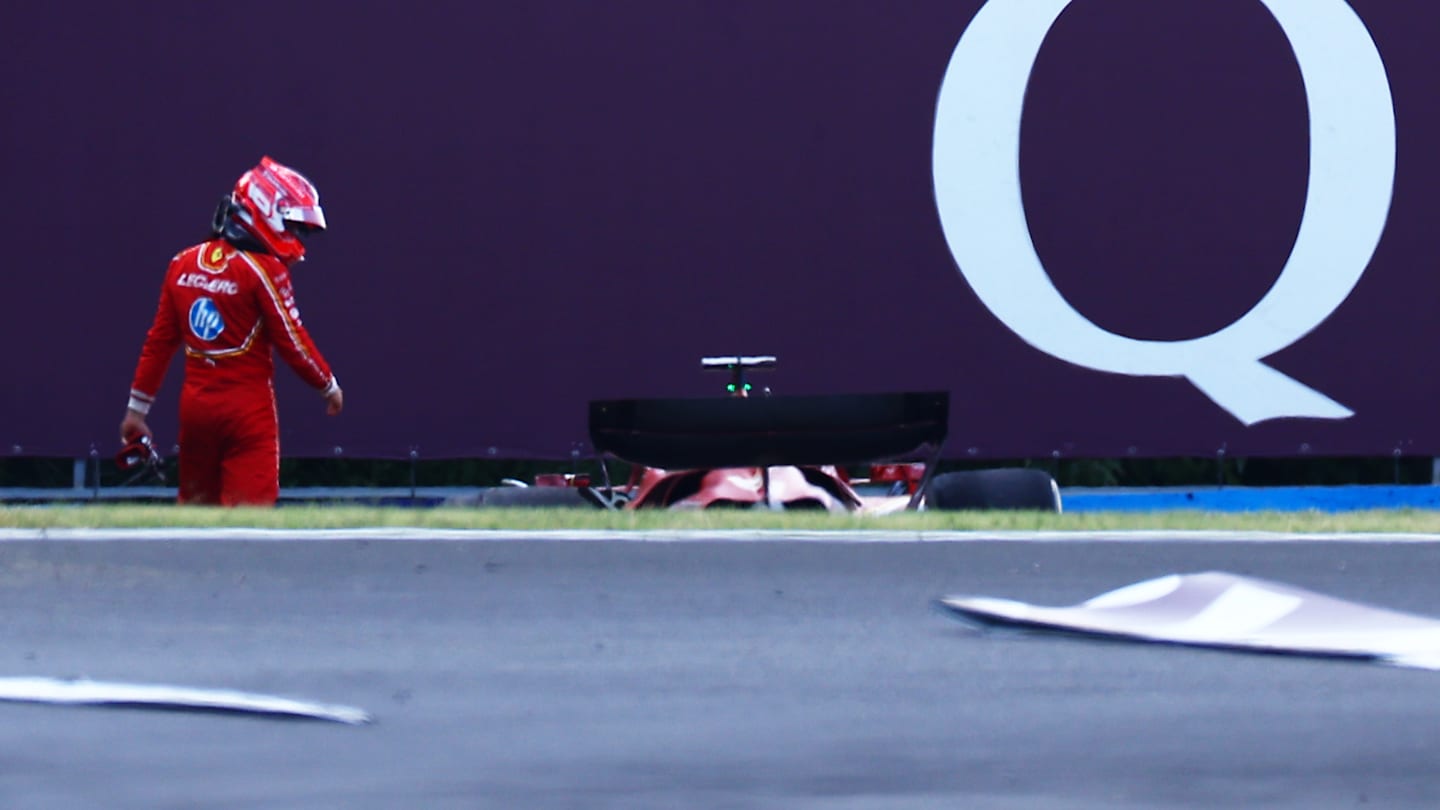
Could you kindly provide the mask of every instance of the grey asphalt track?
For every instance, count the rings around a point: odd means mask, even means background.
[[[882,808],[1289,808],[1440,807],[1440,673],[1364,664],[1047,636],[979,634],[932,607],[939,595],[977,594],[1062,605],[1163,573],[1221,570],[1285,582],[1339,597],[1440,617],[1440,543],[1244,542],[829,542],[395,541],[331,539],[303,541],[0,542],[1,676],[61,676],[238,689],[363,707],[378,718],[371,726],[218,714],[0,703],[0,808]]]

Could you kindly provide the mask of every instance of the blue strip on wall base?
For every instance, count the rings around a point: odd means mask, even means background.
[[[1344,485],[1339,486],[1267,487],[1222,487],[1143,489],[1119,488],[1061,490],[1064,512],[1190,510],[1238,512],[1261,511],[1309,511],[1342,512],[1375,509],[1440,509],[1440,485]]]

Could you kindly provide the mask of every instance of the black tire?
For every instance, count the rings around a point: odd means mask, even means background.
[[[582,488],[541,486],[523,487],[502,486],[487,489],[482,493],[479,505],[483,507],[518,508],[574,508],[597,509],[597,505],[586,497]]]
[[[1055,480],[1044,470],[1028,468],[993,469],[951,472],[938,475],[931,481],[926,498],[926,508],[945,511],[968,510],[1028,510],[1054,512],[1061,512],[1061,500]]]

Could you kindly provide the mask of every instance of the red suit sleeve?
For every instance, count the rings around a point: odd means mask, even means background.
[[[261,315],[266,331],[279,355],[306,383],[326,394],[339,387],[332,371],[302,323],[288,271],[278,261],[268,260],[257,262],[261,287],[258,293]]]
[[[129,408],[143,414],[147,414],[160,389],[172,358],[182,342],[182,335],[171,296],[171,285],[169,281],[179,257],[172,261],[161,290],[160,299],[150,328],[145,339],[131,386]]]

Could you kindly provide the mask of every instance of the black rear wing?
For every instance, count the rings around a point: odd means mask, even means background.
[[[635,464],[666,469],[836,465],[899,459],[921,455],[937,456],[948,432],[949,392],[909,392],[877,394],[617,400],[593,401],[589,403],[589,433],[595,450]]]

